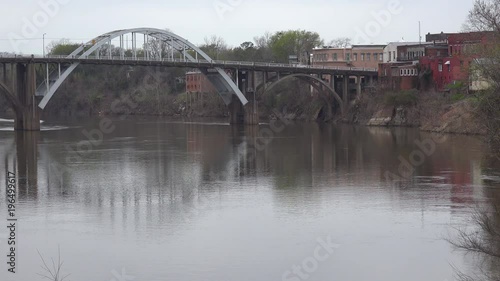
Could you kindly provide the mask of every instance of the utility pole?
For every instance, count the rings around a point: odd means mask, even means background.
[[[46,33],[44,33],[43,36],[42,41],[43,39],[43,56],[45,59],[45,37]]]
[[[421,28],[421,23],[419,20],[419,42],[420,46],[422,43]]]

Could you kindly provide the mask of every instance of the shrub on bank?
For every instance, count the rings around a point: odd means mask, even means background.
[[[416,90],[407,90],[409,91],[393,92],[389,92],[385,94],[384,99],[386,105],[393,106],[412,106],[416,105],[418,97],[417,95],[418,91]]]

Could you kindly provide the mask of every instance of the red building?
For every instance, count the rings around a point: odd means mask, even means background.
[[[468,84],[470,75],[469,71],[470,65],[474,59],[478,57],[476,48],[482,48],[492,41],[489,39],[492,34],[489,32],[474,32],[470,33],[441,34],[441,40],[447,43],[444,43],[426,47],[426,55],[420,59],[420,65],[421,71],[431,71],[433,84],[436,90],[443,91],[447,89],[447,85],[454,83],[461,82]]]
[[[379,76],[380,82],[393,91],[414,89],[418,87],[418,69],[416,64],[410,60],[406,62],[396,62],[379,64]]]
[[[186,92],[189,93],[215,93],[216,91],[213,85],[212,84],[204,74],[200,72],[187,72],[186,75]]]
[[[430,82],[436,91],[446,91],[448,85],[461,82],[467,85],[471,84],[470,66],[473,61],[478,58],[478,52],[482,48],[486,48],[491,40],[492,32],[473,32],[471,33],[453,33],[428,34],[426,37],[427,42],[420,45],[407,46],[403,45],[397,47],[398,57],[398,62],[379,64],[379,74],[380,80],[393,90],[405,90],[418,87],[419,83],[419,79],[423,79],[430,74]]]

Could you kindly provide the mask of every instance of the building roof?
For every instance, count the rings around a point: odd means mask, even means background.
[[[370,45],[353,45],[348,47],[342,48],[340,47],[326,46],[314,48],[313,51],[332,50],[348,50],[356,48],[383,48],[387,45],[383,45],[374,44]]]
[[[409,45],[407,46],[414,45],[419,45],[422,43],[418,42],[390,42],[386,45],[389,46],[389,45],[394,46],[400,46]],[[424,43],[426,42],[421,42]]]
[[[353,50],[355,48],[384,48],[386,47],[385,43],[384,45],[354,45],[352,46]]]
[[[448,49],[448,45],[436,44],[429,44],[431,45],[427,45],[426,48],[429,49]]]

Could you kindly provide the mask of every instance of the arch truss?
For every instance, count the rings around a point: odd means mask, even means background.
[[[261,85],[260,87],[264,88],[263,94],[266,94],[279,84],[287,80],[295,78],[300,79],[308,83],[320,93],[325,91],[331,95],[339,104],[339,108],[343,111],[344,107],[344,102],[338,94],[330,85],[320,78],[313,75],[303,74],[291,74],[281,77],[277,75],[271,80],[269,85]]]
[[[82,59],[95,58],[101,58],[125,60],[184,61],[196,62],[201,60],[212,62],[213,60],[199,48],[185,39],[175,34],[165,30],[149,28],[137,28],[131,29],[113,31],[97,37],[85,44],[83,44],[70,54],[67,58],[78,58]],[[215,67],[211,69],[200,69],[207,77],[214,86],[223,100],[227,104],[231,103],[233,95],[236,95],[240,102],[244,105],[249,102],[232,79],[222,68]],[[77,62],[63,68],[59,65],[58,69],[50,73],[48,65],[45,81],[37,87],[36,96],[44,96],[38,106],[43,110],[57,90],[80,63]],[[142,51],[137,48],[138,37],[143,36],[144,38]],[[119,49],[112,49],[112,40],[119,40]],[[131,36],[131,49],[128,49],[129,36]]]

